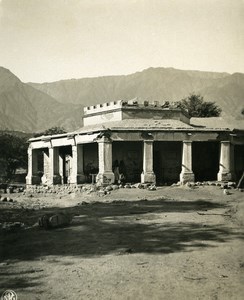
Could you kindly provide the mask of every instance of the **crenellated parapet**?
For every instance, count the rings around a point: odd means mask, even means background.
[[[179,102],[174,102],[166,101],[162,102],[156,101],[151,102],[149,101],[138,102],[137,98],[130,100],[121,100],[108,102],[91,106],[85,107],[84,110],[84,125],[91,125],[105,122],[114,121],[119,121],[125,119],[131,119],[135,118],[150,119],[154,118],[161,119],[177,119],[189,124],[189,117],[187,113],[180,106]]]
[[[91,106],[84,107],[84,115],[87,115],[95,113],[103,112],[112,110],[120,108],[123,106],[123,100],[120,100],[116,101],[106,102],[104,103]]]
[[[124,107],[137,107],[144,108],[142,107],[149,108],[164,108],[173,109],[180,108],[179,102],[174,102],[166,101],[162,102],[156,101],[151,102],[146,100],[141,103],[134,99],[130,100],[122,100],[107,102],[100,104],[84,107],[84,115],[92,114],[95,113],[108,111]]]

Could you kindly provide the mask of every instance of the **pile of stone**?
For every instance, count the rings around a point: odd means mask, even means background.
[[[28,186],[26,190],[25,189],[24,194],[34,194],[38,193],[45,194],[60,194],[77,193],[82,191],[82,187],[77,185],[55,185],[51,186],[41,185],[31,185],[33,186]]]
[[[0,184],[0,193],[5,193],[9,194],[16,193],[22,193],[25,189],[25,187],[23,186],[18,186],[10,184]]]
[[[2,225],[0,222],[0,227],[2,231],[9,232],[16,232],[24,228],[25,227],[24,223],[20,222],[4,222]]]
[[[14,200],[12,198],[3,196],[0,195],[0,201],[5,202],[14,202]]]
[[[188,182],[183,185],[188,187],[205,186],[217,186],[221,188],[222,189],[229,189],[236,188],[236,183],[231,181],[227,182],[211,181],[205,181],[201,182]],[[173,186],[181,186],[182,184],[180,182],[170,185]]]

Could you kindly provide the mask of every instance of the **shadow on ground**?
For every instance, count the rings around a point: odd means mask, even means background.
[[[184,214],[192,212],[196,213],[202,211],[210,211],[214,209],[225,209],[226,205],[204,200],[192,201],[154,200],[147,201],[143,200],[131,202],[118,201],[110,203],[99,202],[67,208],[53,208],[31,211],[13,209],[0,217],[3,222],[5,217],[13,221],[22,221],[31,226],[37,221],[39,216],[51,212],[64,212],[73,216],[73,222],[67,227],[50,230],[43,230],[36,226],[14,233],[1,233],[1,260],[13,259],[24,260],[35,260],[48,255],[61,256],[73,256],[86,257],[99,256],[113,253],[117,255],[132,253],[165,254],[182,251],[191,251],[196,248],[203,247],[212,247],[217,243],[222,243],[234,238],[242,238],[241,235],[220,224],[206,224],[196,221],[190,222]],[[169,216],[173,213],[182,213],[182,218],[178,217],[176,222]]]

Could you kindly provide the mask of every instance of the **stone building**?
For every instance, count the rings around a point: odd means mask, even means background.
[[[26,178],[27,185],[39,184],[41,183],[49,185],[58,184],[78,184],[91,181],[93,176],[98,184],[103,185],[115,182],[114,169],[115,163],[119,164],[120,170],[124,174],[126,182],[135,182],[164,184],[178,182],[185,183],[189,181],[210,181],[214,180],[223,181],[235,180],[241,176],[244,168],[244,130],[236,128],[228,128],[222,125],[212,126],[209,118],[204,119],[205,124],[200,124],[198,119],[191,120],[187,113],[179,108],[174,103],[161,105],[156,101],[152,104],[145,101],[142,105],[135,101],[115,101],[84,108],[84,126],[79,130],[65,134],[37,137],[29,140],[28,157],[28,174]]]

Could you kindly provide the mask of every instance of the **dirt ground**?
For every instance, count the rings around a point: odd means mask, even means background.
[[[36,194],[31,197],[20,194],[12,194],[15,203],[0,202],[0,222],[21,221],[26,226],[16,232],[0,231],[0,293],[7,289],[15,290],[19,299],[158,299],[244,299],[244,241],[243,237],[244,215],[244,192],[232,189],[230,195],[224,195],[219,186],[201,186],[193,188],[177,187],[161,187],[154,191],[139,189],[121,189],[113,191],[108,195],[101,197],[95,192],[63,195],[44,194]],[[48,212],[64,212],[73,216],[72,223],[67,227],[49,230],[39,228],[37,224],[38,217]]]

